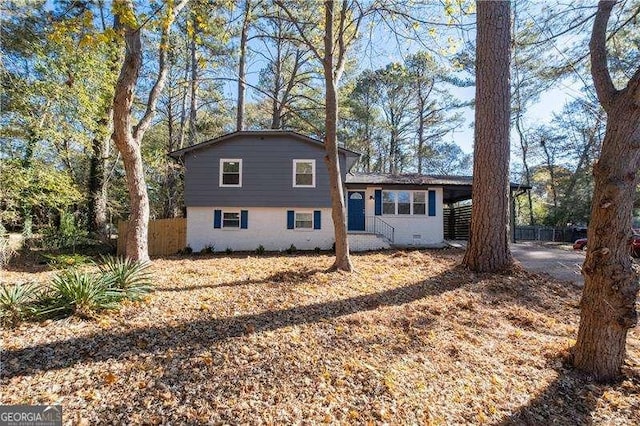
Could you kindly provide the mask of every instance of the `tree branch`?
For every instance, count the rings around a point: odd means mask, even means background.
[[[304,30],[299,24],[298,20],[296,20],[292,13],[282,0],[274,0],[274,3],[283,10],[289,19],[291,23],[295,26],[302,40],[307,46],[314,54],[318,60],[322,61],[322,57],[319,52],[311,41],[306,35]]]
[[[149,94],[146,111],[141,119],[133,130],[133,138],[140,143],[144,134],[151,124],[155,112],[158,99],[164,87],[168,71],[167,61],[169,38],[171,27],[177,16],[186,5],[189,0],[182,0],[174,6],[173,10],[170,10],[166,21],[161,23],[162,28],[162,32],[159,49],[159,63],[158,76]]]
[[[607,26],[612,9],[617,0],[601,0],[598,4],[598,10],[596,14],[589,46],[591,57],[591,71],[598,98],[604,109],[608,111],[611,106],[617,91],[612,81],[607,62],[606,35]]]

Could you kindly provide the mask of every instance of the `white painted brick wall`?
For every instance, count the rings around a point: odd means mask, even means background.
[[[332,249],[334,240],[334,231],[330,208],[319,209],[299,208],[242,208],[248,211],[248,229],[214,229],[214,210],[239,211],[241,208],[221,207],[187,207],[187,244],[196,252],[210,245],[218,252],[231,248],[235,251],[254,251],[260,244],[268,251],[276,251],[285,250],[293,244],[299,250],[312,250],[319,246],[322,250]],[[311,212],[321,210],[321,230],[287,230],[287,210]]]

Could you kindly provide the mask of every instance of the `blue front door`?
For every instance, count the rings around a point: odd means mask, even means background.
[[[365,191],[348,191],[348,230],[353,231],[365,231]]]

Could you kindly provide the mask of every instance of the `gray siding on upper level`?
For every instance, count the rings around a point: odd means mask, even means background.
[[[206,206],[237,207],[331,207],[328,173],[324,160],[325,152],[323,146],[288,135],[240,135],[184,153],[185,173],[185,205],[189,207]],[[293,188],[293,159],[316,159],[316,188]],[[219,187],[220,158],[233,159],[242,159],[242,187]],[[346,174],[345,153],[340,153],[340,164],[343,180]]]

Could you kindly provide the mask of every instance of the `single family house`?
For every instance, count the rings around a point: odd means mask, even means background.
[[[172,152],[171,156],[182,161],[185,168],[184,193],[187,223],[187,243],[195,252],[211,246],[215,251],[251,251],[262,245],[267,250],[285,250],[292,245],[301,250],[331,249],[334,239],[328,171],[324,162],[325,152],[322,141],[289,131],[266,130],[236,132]],[[350,246],[353,251],[379,249],[394,246],[426,247],[441,246],[444,241],[444,205],[471,198],[471,179],[467,177],[408,175],[360,174],[350,172],[358,160],[359,153],[339,147],[339,158],[346,202]]]

